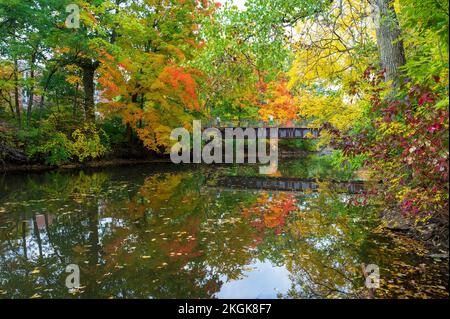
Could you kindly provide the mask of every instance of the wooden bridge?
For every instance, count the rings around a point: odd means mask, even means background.
[[[257,134],[257,138],[267,137],[266,138],[271,137],[270,132],[271,134],[271,129],[275,128],[277,131],[276,136],[273,136],[273,138],[284,139],[317,139],[320,135],[320,129],[316,128],[289,127],[220,127],[216,129],[220,130],[222,134],[222,138],[225,138],[225,129],[236,129],[241,128],[245,132],[246,129],[249,128],[256,130]]]

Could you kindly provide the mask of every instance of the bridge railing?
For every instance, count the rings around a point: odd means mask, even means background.
[[[307,123],[303,121],[288,121],[291,123],[287,123],[287,121],[283,121],[275,120],[273,124],[269,124],[269,123],[261,120],[257,121],[258,120],[239,120],[241,121],[235,120],[220,120],[219,124],[216,120],[210,119],[212,120],[203,120],[201,125],[205,128],[212,127],[219,127],[223,128],[230,127],[239,127],[246,128],[244,127],[262,128],[267,127],[292,128],[307,127]]]

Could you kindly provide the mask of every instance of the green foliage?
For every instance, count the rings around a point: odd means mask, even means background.
[[[107,154],[109,147],[109,138],[105,132],[101,129],[97,129],[93,124],[85,124],[82,128],[78,128],[71,132],[66,127],[65,131],[58,130],[53,120],[50,118],[43,122],[42,128],[34,128],[20,131],[17,137],[19,141],[24,147],[29,157],[36,160],[43,159],[46,164],[56,166],[75,160],[82,163],[88,159],[95,159]]]
[[[348,169],[352,171],[355,171],[363,167],[366,160],[367,160],[367,156],[365,154],[354,156],[347,156],[340,150],[333,150],[330,157],[332,165],[336,168],[340,168],[341,169],[343,168]]]
[[[45,154],[45,163],[49,165],[59,165],[64,163],[68,161],[71,157],[71,153],[69,149],[71,143],[67,137],[64,133],[59,132],[51,136],[49,140],[48,140],[41,145],[36,147],[32,147],[29,152],[32,157],[36,154]]]
[[[431,32],[437,35],[442,46],[444,46],[448,51],[449,43],[449,2],[446,0],[422,0],[418,1],[414,0],[400,0],[401,10],[401,16],[403,19],[405,26],[413,29],[426,36]]]
[[[33,159],[55,165],[71,161],[83,162],[106,155],[111,145],[124,142],[127,132],[137,136],[147,148],[160,152],[169,149],[171,142],[168,137],[173,127],[183,126],[189,129],[193,118],[211,119],[220,116],[222,123],[266,120],[270,116],[298,117],[306,126],[327,126],[318,145],[309,141],[282,141],[289,147],[311,150],[331,141],[334,129],[339,130],[343,151],[335,150],[322,170],[336,168],[352,171],[366,164],[377,170],[380,178],[389,181],[391,202],[399,202],[411,212],[432,212],[443,207],[448,183],[448,119],[448,79],[449,59],[448,2],[443,0],[380,0],[375,6],[392,5],[397,13],[406,62],[401,73],[404,81],[393,81],[397,86],[393,91],[377,69],[382,55],[380,33],[373,21],[371,2],[366,0],[321,1],[311,0],[246,0],[244,8],[238,8],[229,0],[222,6],[210,0],[136,1],[82,1],[81,27],[75,31],[63,27],[65,6],[69,1],[46,0],[26,1],[0,0],[0,109],[2,118],[17,126],[28,124],[18,132],[18,140],[10,143],[23,147]],[[35,102],[31,121],[24,121],[25,105],[18,105],[16,92],[29,92],[34,87],[35,95],[46,99],[38,111]],[[93,92],[100,88],[102,102],[96,107],[106,119],[95,123]],[[26,77],[24,72],[35,67],[35,78]]]
[[[365,156],[367,160],[365,164],[375,172],[374,176],[385,181],[379,192],[384,200],[394,206],[401,208],[404,213],[420,221],[426,221],[431,217],[440,218],[444,223],[448,223],[448,204],[449,148],[448,100],[447,96],[448,84],[447,78],[441,81],[437,78],[433,89],[410,83],[400,88],[395,96],[391,95],[389,99],[385,98],[386,89],[381,81],[374,81],[370,109],[371,125],[354,135],[341,136],[342,140],[339,144],[347,157]],[[383,76],[381,71],[377,76],[381,80]]]
[[[312,152],[317,150],[317,143],[315,140],[309,139],[283,139],[279,141],[279,146],[281,147],[285,147],[302,150],[306,151],[310,151]]]
[[[102,135],[101,133],[102,143],[107,142],[102,140],[106,137],[109,141],[109,144],[112,145],[119,144],[125,142],[125,138],[124,133],[127,127],[123,123],[121,118],[116,116],[112,116],[97,124],[103,133]]]

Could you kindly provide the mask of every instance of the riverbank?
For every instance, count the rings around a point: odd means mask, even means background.
[[[407,218],[397,209],[387,209],[380,214],[383,228],[400,236],[403,236],[423,244],[429,251],[429,256],[434,258],[447,259],[449,258],[449,232],[448,223],[444,220],[436,218],[431,218],[425,221],[417,221],[413,218]]]
[[[72,169],[93,168],[98,168],[120,166],[126,166],[140,164],[163,163],[170,163],[170,159],[161,157],[161,158],[133,159],[126,159],[118,158],[112,159],[96,160],[83,163],[73,163],[63,164],[58,166],[54,166],[42,164],[5,164],[0,166],[0,172],[8,173],[27,172],[42,172],[54,170],[68,170]]]
[[[162,163],[172,163],[168,154],[157,154],[153,152],[147,152],[141,147],[137,149],[129,150],[130,154],[134,152],[131,158],[126,158],[127,152],[123,150],[118,151],[106,158],[87,161],[82,163],[77,162],[73,162],[57,165],[47,165],[42,163],[32,162],[5,162],[0,161],[0,173],[23,172],[41,172],[55,170],[80,169],[87,168],[97,168],[117,166],[122,166],[139,164]],[[314,151],[297,148],[298,149],[280,146],[279,153],[279,159],[300,159],[307,156],[316,154],[323,155],[321,151]],[[245,154],[244,158],[248,159],[248,154]]]

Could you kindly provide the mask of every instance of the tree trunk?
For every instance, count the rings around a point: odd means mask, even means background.
[[[401,39],[401,31],[394,8],[394,0],[369,0],[373,9],[373,15],[376,31],[377,43],[380,56],[380,63],[385,72],[385,82],[393,81],[393,86],[397,87],[399,83],[398,81],[401,74],[400,67],[404,65],[406,61],[405,58],[403,41]]]
[[[34,71],[35,57],[35,53],[33,53],[31,59],[30,72],[30,76],[31,82],[29,92],[29,99],[27,109],[27,125],[30,126],[31,120],[31,116],[33,104],[34,94]]]
[[[21,127],[21,113],[19,101],[19,96],[18,77],[18,71],[19,73],[18,67],[18,63],[17,59],[14,59],[14,93],[15,105],[18,122],[19,128]]]
[[[126,139],[130,145],[131,144],[133,143],[133,130],[131,124],[132,123],[127,123],[126,126]],[[137,94],[133,94],[131,97],[131,101],[133,104],[137,104],[138,102],[138,96]]]
[[[14,118],[16,117],[16,116],[13,105],[12,105],[11,101],[8,101],[9,107],[10,105],[10,110]]]
[[[82,67],[82,71],[83,77],[82,75],[84,94],[84,107],[87,121],[95,121],[95,104],[94,97],[95,89],[94,78],[96,67],[91,63],[89,64],[84,64],[80,67]]]
[[[46,80],[41,97],[39,109],[39,121],[41,121],[42,117],[43,110],[44,106],[45,96],[47,93],[48,88],[50,84],[51,79],[58,69],[59,68],[53,68],[49,74]]]
[[[8,105],[12,114],[12,115],[15,119],[16,116],[13,104],[12,105],[12,100],[11,96],[9,92],[7,92],[8,97],[7,99],[4,95],[0,95],[7,104],[8,102]]]
[[[75,90],[73,102],[73,115],[75,116],[77,112],[78,106],[78,96],[79,84],[77,81],[75,88]]]
[[[41,96],[41,98],[39,108],[39,121],[41,121],[42,117],[43,110],[45,98],[45,90],[44,90]]]
[[[130,123],[126,123],[126,139],[129,144],[131,144],[133,141],[132,128]]]

